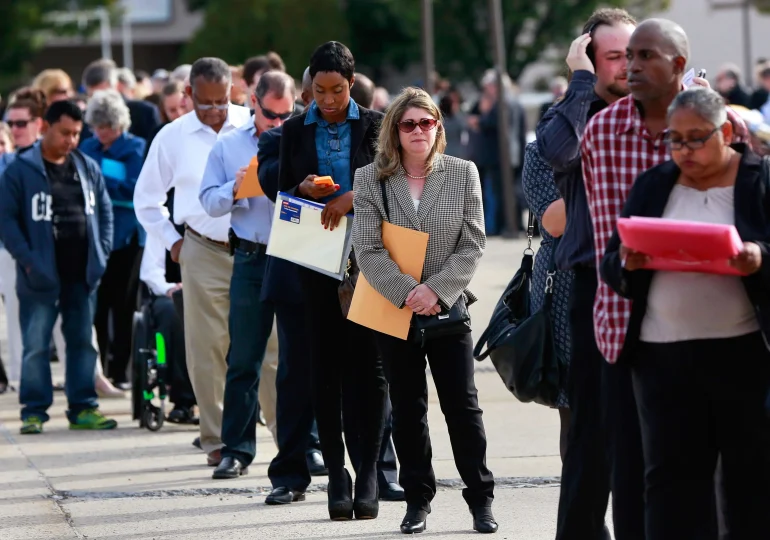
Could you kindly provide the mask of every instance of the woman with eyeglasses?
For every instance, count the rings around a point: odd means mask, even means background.
[[[498,528],[491,511],[495,479],[486,465],[486,436],[474,380],[473,342],[469,326],[461,332],[421,339],[414,326],[417,318],[445,314],[457,303],[471,304],[477,300],[467,288],[476,270],[486,244],[480,179],[476,166],[471,162],[445,155],[446,140],[439,109],[426,91],[407,87],[390,105],[382,124],[375,163],[356,171],[353,242],[362,273],[373,287],[398,308],[406,307],[413,312],[412,327],[407,341],[375,332],[376,341],[386,367],[393,409],[393,436],[401,467],[400,481],[405,491],[407,510],[401,525],[404,534],[425,532],[430,503],[436,494],[436,482],[431,463],[432,452],[427,423],[428,391],[425,371],[427,358],[448,428],[456,466],[467,487],[462,492],[472,514],[474,531],[493,534]],[[401,272],[383,245],[381,230],[384,222],[427,233],[429,237],[422,277],[419,281]]]
[[[722,97],[712,89],[694,88],[677,95],[668,111],[668,141],[672,160],[646,171],[636,181],[621,215],[665,218],[735,226],[744,244],[740,253],[728,262],[744,276],[647,270],[648,256],[623,246],[616,230],[600,265],[602,277],[619,295],[634,300],[625,344],[631,355],[634,392],[639,408],[645,464],[646,535],[648,540],[709,538],[714,500],[714,472],[721,455],[724,490],[723,511],[731,528],[731,538],[749,539],[770,537],[770,421],[769,417],[770,358],[770,177],[767,165],[746,144],[732,144],[733,132]]]
[[[387,386],[371,331],[347,320],[342,312],[338,290],[341,282],[313,271],[301,268],[301,273],[312,348],[312,390],[315,414],[324,461],[329,471],[328,508],[331,520],[372,519],[378,516],[378,498],[377,465],[383,431]],[[353,210],[354,171],[373,162],[381,114],[358,105],[349,95],[355,80],[355,61],[349,49],[339,42],[328,42],[316,49],[311,58],[309,67],[314,101],[302,115],[287,120],[283,125],[280,152],[279,190],[286,192],[293,190],[296,196],[326,204],[321,216],[324,227],[332,230],[339,225],[341,217]],[[359,455],[351,458],[356,468],[355,490],[345,465],[341,400],[346,402],[344,410],[357,412],[356,418],[344,417],[345,439],[358,438]],[[330,175],[336,187],[315,185],[313,178]]]

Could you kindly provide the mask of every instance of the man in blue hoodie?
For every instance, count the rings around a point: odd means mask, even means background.
[[[50,345],[54,323],[60,312],[68,356],[66,367],[66,391],[69,407],[67,414],[71,429],[114,429],[118,424],[99,413],[93,377],[97,353],[92,344],[92,330],[96,289],[105,269],[112,242],[113,230],[112,207],[99,166],[76,149],[83,124],[82,111],[73,101],[63,101],[52,104],[46,113],[42,139],[11,163],[0,178],[0,205],[1,239],[17,263],[17,293],[19,299],[23,346],[22,372],[19,399],[22,406],[22,434],[42,433],[42,424],[48,420],[47,410],[54,400],[50,368]]]

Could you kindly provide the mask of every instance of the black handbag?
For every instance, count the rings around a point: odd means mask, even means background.
[[[542,307],[532,314],[530,293],[534,258],[534,252],[531,247],[534,224],[533,214],[530,214],[528,233],[529,244],[524,253],[521,267],[508,285],[498,303],[488,326],[474,348],[474,357],[480,362],[489,356],[496,370],[511,393],[522,402],[533,402],[552,407],[556,405],[560,389],[560,384],[566,372],[566,361],[555,345],[551,310],[555,270],[554,255],[559,239],[554,240],[545,289],[545,296]]]
[[[410,333],[413,342],[424,346],[427,341],[446,336],[467,333],[471,332],[470,316],[465,298],[463,293],[450,309],[441,304],[442,311],[436,315],[424,316],[418,315],[414,316]],[[384,182],[380,180],[380,187],[386,216],[389,222],[389,205]]]

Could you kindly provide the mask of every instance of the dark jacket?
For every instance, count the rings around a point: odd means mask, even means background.
[[[762,253],[761,269],[755,274],[741,278],[749,298],[755,310],[766,343],[770,343],[770,178],[762,174],[762,159],[742,144],[735,144],[735,148],[743,154],[736,178],[734,195],[736,228],[743,241],[757,243]],[[621,242],[616,229],[601,263],[601,278],[618,294],[633,301],[630,321],[625,343],[624,350],[630,350],[638,342],[642,323],[646,311],[648,295],[655,270],[628,271],[622,268],[619,250]],[[634,183],[621,216],[661,217],[674,187],[680,175],[680,170],[673,161],[668,161],[643,173]]]
[[[595,257],[593,232],[583,178],[580,145],[585,128],[590,118],[606,106],[605,102],[594,93],[596,78],[594,74],[584,70],[575,72],[563,99],[549,108],[536,128],[537,143],[540,154],[553,168],[556,185],[565,202],[567,218],[565,231],[554,255],[557,267],[562,270],[569,270],[579,266],[595,267]]]
[[[139,246],[143,246],[145,242],[145,233],[138,221],[134,210],[133,199],[134,189],[144,161],[146,143],[143,139],[124,132],[105,152],[98,139],[94,137],[83,142],[80,146],[81,151],[102,166],[102,172],[107,190],[113,204],[114,224],[113,249],[117,250],[130,244],[134,235],[138,235]],[[104,163],[105,159],[116,161],[122,164],[125,168],[125,178],[119,178],[113,177],[111,167],[106,167]]]
[[[748,108],[754,110],[759,110],[767,103],[770,98],[770,92],[764,88],[760,88],[755,90],[751,96]]]
[[[316,123],[305,125],[306,112],[301,115],[292,118],[283,124],[283,129],[280,145],[280,157],[278,191],[291,192],[310,174],[318,174],[318,162],[315,138]],[[353,185],[355,171],[373,162],[379,127],[383,114],[359,106],[360,118],[356,120],[351,120],[351,185]]]
[[[479,130],[475,158],[479,167],[486,167],[496,171],[500,164],[500,156],[499,133],[498,127],[499,121],[498,105],[497,103],[486,113],[479,116]],[[510,117],[509,134],[511,167],[520,168],[523,163],[524,152],[526,145],[526,111],[517,99],[509,99],[507,103]]]
[[[39,142],[28,150],[19,155],[0,177],[0,224],[0,235],[5,246],[17,262],[17,292],[20,297],[30,297],[42,302],[51,302],[59,299],[60,285],[57,271],[54,236],[50,213],[45,210],[50,198],[50,186],[42,156],[41,143]],[[106,263],[112,248],[113,222],[111,201],[98,165],[92,160],[77,150],[73,150],[72,155],[81,183],[86,205],[89,252],[86,270],[86,283],[92,290],[97,286],[106,268]]]
[[[283,259],[268,256],[261,296],[261,300],[282,303],[300,304],[303,300],[299,270],[299,266]],[[271,201],[275,202],[278,190],[280,160],[279,155],[283,125],[265,132],[260,136],[258,146],[258,178],[265,194]]]

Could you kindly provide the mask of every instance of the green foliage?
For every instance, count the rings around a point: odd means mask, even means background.
[[[63,11],[72,12],[103,7],[114,9],[118,4],[117,0],[1,0],[0,5],[0,86],[16,81],[29,74],[28,63],[37,50],[44,44],[46,36],[85,33],[91,32],[95,27],[93,23],[81,28],[75,24],[57,25],[45,19],[50,13]]]
[[[377,78],[387,65],[400,69],[422,61],[422,23],[421,0],[188,0],[189,9],[205,9],[205,24],[186,49],[185,56],[188,61],[204,55],[215,54],[232,63],[240,63],[250,56],[274,50],[283,56],[291,73],[296,76],[302,72],[314,48],[325,41],[332,39],[345,42],[353,51],[358,65],[366,68]],[[516,79],[527,65],[541,58],[549,48],[566,46],[576,37],[578,28],[598,6],[624,6],[637,15],[665,8],[669,0],[502,0],[507,63],[510,75]],[[493,65],[491,26],[487,0],[433,0],[436,69],[445,77],[477,79],[484,70]]]

